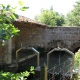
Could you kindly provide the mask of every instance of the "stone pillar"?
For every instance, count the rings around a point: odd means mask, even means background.
[[[8,40],[5,42],[6,51],[5,49],[5,59],[4,60],[6,64],[11,64],[12,60],[12,39]]]

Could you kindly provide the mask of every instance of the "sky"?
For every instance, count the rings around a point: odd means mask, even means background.
[[[17,9],[16,13],[22,15],[31,19],[34,19],[37,14],[40,14],[40,12],[42,8],[45,9],[50,9],[51,7],[52,6],[53,6],[53,10],[59,13],[59,14],[63,13],[61,14],[65,15],[73,9],[73,6],[77,0],[23,0],[25,6],[29,7],[30,8],[25,11],[25,12],[18,10]],[[4,5],[9,4],[11,4],[11,6],[17,6],[15,5],[19,6],[18,3],[19,0],[0,0],[0,4],[6,4]]]

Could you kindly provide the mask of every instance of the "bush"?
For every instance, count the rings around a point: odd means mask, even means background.
[[[74,62],[75,60],[75,67],[79,67],[80,63],[80,50],[79,48],[78,52],[75,53]]]
[[[7,72],[0,71],[0,80],[26,80],[27,78],[31,73],[34,74],[34,67],[32,67],[31,66],[30,71],[31,72],[27,71],[19,73],[15,73]],[[25,79],[25,77],[26,77],[26,78]]]

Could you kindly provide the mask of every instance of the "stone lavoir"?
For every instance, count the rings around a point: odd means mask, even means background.
[[[24,47],[28,47],[26,46],[33,47],[39,51],[42,55],[39,56],[44,56],[45,58],[41,61],[46,61],[45,57],[46,58],[45,54],[51,50],[51,49],[59,47],[62,48],[66,48],[75,53],[80,47],[80,27],[55,27],[55,26],[53,27],[43,24],[40,23],[25,17],[21,16],[19,16],[19,19],[18,19],[13,23],[15,27],[17,27],[20,31],[18,36],[14,36],[11,40],[10,45],[8,44],[3,47],[0,47],[0,61],[7,64],[11,64],[16,58],[16,52],[19,48]],[[24,57],[29,52],[26,50],[21,50],[19,53]],[[32,61],[35,59],[30,60]],[[28,62],[26,63],[29,63],[29,59]],[[21,57],[20,54],[19,57]],[[9,53],[6,53],[7,52]]]

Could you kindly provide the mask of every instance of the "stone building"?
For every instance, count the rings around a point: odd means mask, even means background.
[[[26,18],[25,17],[20,17],[20,19],[16,20],[18,21],[14,22],[14,25],[20,30],[19,35],[19,36],[14,37],[13,40],[14,40],[13,43],[13,49],[17,48],[15,49],[17,49],[21,47],[21,45],[24,46],[29,46],[38,47],[42,47],[46,49],[57,47],[59,46],[63,48],[66,48],[72,51],[73,52],[80,47],[80,27],[51,27],[47,25],[43,24],[40,23],[30,19]],[[21,18],[24,19],[22,21]]]
[[[22,16],[19,16],[19,20],[18,18],[13,24],[20,30],[19,35],[12,38],[11,49],[13,53],[14,51],[14,54],[12,54],[14,55],[10,54],[6,57],[9,58],[13,56],[15,55],[15,51],[21,47],[28,47],[26,46],[34,47],[38,50],[42,52],[40,53],[44,53],[49,51],[54,48],[60,47],[61,48],[66,48],[72,51],[72,52],[76,52],[80,47],[80,27],[51,27],[47,25],[43,24],[40,23],[35,21]],[[5,54],[7,55],[6,51],[7,53],[7,49],[9,48],[5,47],[0,47],[0,52],[1,58],[0,58],[3,62],[5,55]],[[10,47],[8,44],[7,46],[10,48]],[[10,57],[8,56],[11,55]]]

